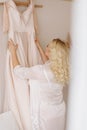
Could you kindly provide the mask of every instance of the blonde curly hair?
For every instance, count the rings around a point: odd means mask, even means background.
[[[51,65],[51,69],[53,72],[55,76],[56,81],[61,84],[65,84],[64,85],[68,83],[69,79],[69,49],[65,43],[66,42],[64,42],[59,39],[52,39],[54,40],[50,43],[49,47],[50,49],[50,53],[49,60],[53,63]]]

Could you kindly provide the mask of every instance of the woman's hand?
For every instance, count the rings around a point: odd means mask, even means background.
[[[17,56],[16,51],[18,47],[17,43],[16,46],[12,40],[9,40],[8,43],[8,48],[11,53],[12,59],[13,68],[20,64],[20,63]]]
[[[8,42],[8,48],[11,53],[12,55],[12,53],[16,53],[16,51],[18,47],[17,43],[16,46],[13,41],[10,39]]]
[[[49,59],[47,58],[43,49],[37,37],[35,41],[35,42],[38,49],[42,58],[44,64],[47,60]]]
[[[37,47],[40,46],[40,43],[37,37],[35,40],[35,43]]]

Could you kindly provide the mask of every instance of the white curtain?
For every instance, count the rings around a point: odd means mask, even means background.
[[[69,94],[68,111],[67,122],[67,126],[66,130],[87,130],[87,0],[75,0],[74,3],[72,10],[72,24],[71,28],[72,32],[72,47],[71,60],[72,58],[71,65],[71,80]]]

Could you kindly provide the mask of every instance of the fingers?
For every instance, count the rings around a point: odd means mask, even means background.
[[[39,41],[37,37],[35,40],[36,43],[39,43]]]
[[[35,39],[35,42],[37,42],[37,39]]]
[[[11,40],[10,38],[9,43],[14,45],[14,43],[12,39]]]
[[[8,42],[8,46],[13,45],[13,41],[12,43],[11,38]]]
[[[8,41],[8,47],[12,44],[10,43],[12,42]]]
[[[16,44],[15,46],[16,50],[18,48],[18,44]]]
[[[18,44],[15,44],[13,40],[11,38],[8,42],[8,45],[15,45],[13,46],[18,47]]]

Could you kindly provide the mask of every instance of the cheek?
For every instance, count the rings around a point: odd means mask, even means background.
[[[45,50],[45,54],[47,57],[47,50]]]

